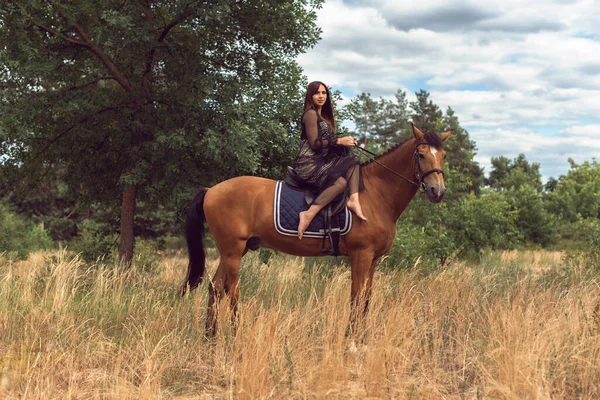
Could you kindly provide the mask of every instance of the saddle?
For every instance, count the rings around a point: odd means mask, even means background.
[[[340,251],[339,247],[342,230],[340,228],[340,220],[342,217],[341,213],[347,213],[347,219],[351,218],[346,208],[348,200],[348,191],[347,189],[339,195],[319,212],[324,222],[322,237],[322,253],[326,255],[340,256]],[[310,207],[319,193],[315,190],[311,188],[306,188],[305,184],[298,179],[294,170],[288,166],[288,176],[282,181],[286,184],[293,190],[303,192],[306,204]],[[343,234],[347,233],[351,226],[347,222]],[[331,246],[328,250],[325,245],[328,238]]]

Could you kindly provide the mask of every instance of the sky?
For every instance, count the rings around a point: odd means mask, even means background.
[[[569,157],[580,163],[600,158],[600,20],[600,0],[502,0],[421,0],[417,2],[401,0],[328,0],[317,13],[317,23],[322,30],[320,43],[297,59],[309,81],[319,80],[342,92],[345,102],[365,91],[374,98],[391,97],[399,89],[406,91],[410,102],[415,99],[414,92],[424,89],[431,93],[430,99],[444,111],[450,105],[478,148],[476,160],[489,174],[491,157],[504,156],[512,159],[523,153],[530,162],[539,163],[544,180],[566,174],[569,169]]]

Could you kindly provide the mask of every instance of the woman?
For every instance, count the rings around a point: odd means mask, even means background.
[[[359,202],[359,190],[363,190],[360,175],[360,163],[357,157],[348,153],[346,147],[357,147],[357,139],[350,137],[337,137],[335,131],[336,126],[333,114],[333,109],[328,88],[321,82],[316,81],[309,84],[306,95],[302,123],[302,145],[294,164],[294,173],[306,186],[317,190],[319,194],[308,210],[301,212],[299,216],[298,237],[302,239],[303,234],[318,212],[348,187],[350,196],[346,206],[357,215],[361,220],[366,221]]]

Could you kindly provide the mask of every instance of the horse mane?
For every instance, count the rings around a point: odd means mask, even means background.
[[[427,132],[423,132],[425,137],[426,142],[431,146],[438,149],[443,149],[443,143],[439,135],[433,132],[425,131]],[[388,154],[393,152],[397,149],[403,146],[405,143],[414,138],[413,136],[412,136],[393,146],[373,159],[368,160],[362,163],[361,162],[361,166],[365,166],[371,164],[374,160],[378,160]]]

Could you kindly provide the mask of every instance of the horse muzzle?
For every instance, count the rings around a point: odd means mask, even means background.
[[[443,200],[445,196],[446,190],[443,184],[439,184],[435,183],[433,184],[426,184],[425,187],[425,192],[426,192],[430,202],[435,203],[439,203]]]

